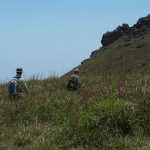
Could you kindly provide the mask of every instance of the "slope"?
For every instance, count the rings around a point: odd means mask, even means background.
[[[77,66],[81,71],[81,73],[104,74],[110,74],[131,73],[148,73],[150,72],[149,68],[150,62],[150,41],[150,15],[148,15],[148,16],[140,18],[134,26],[132,27],[125,28],[120,26],[115,29],[114,31],[105,33],[102,38],[102,41],[106,41],[105,46],[102,47],[92,52],[90,58],[86,59],[80,63],[82,64],[78,66]],[[124,32],[117,37],[116,36],[116,31],[120,33],[120,32]],[[122,28],[125,30],[118,30],[118,28]]]

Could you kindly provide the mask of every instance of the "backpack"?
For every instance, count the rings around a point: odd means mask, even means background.
[[[8,87],[8,91],[9,95],[13,95],[18,94],[21,92],[21,89],[18,84],[18,81],[20,77],[13,77],[10,81]]]
[[[69,80],[68,79],[67,88],[69,90],[76,90],[75,81],[76,76],[71,76]]]

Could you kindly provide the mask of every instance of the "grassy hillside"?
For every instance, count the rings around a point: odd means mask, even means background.
[[[7,84],[0,85],[0,150],[82,150],[149,150],[150,148],[150,77],[149,73],[150,31],[147,31],[147,33],[137,38],[125,35],[110,45],[106,47],[98,49],[92,57],[77,67],[81,70],[81,75],[82,87],[80,91],[72,93],[66,90],[66,83],[72,71],[60,78],[52,76],[44,80],[40,80],[37,78],[30,79],[27,83],[31,92],[30,96],[25,96],[24,100],[16,101],[9,101],[7,98]],[[144,43],[144,47],[138,48],[137,45]]]
[[[82,72],[83,73],[102,74],[111,74],[130,73],[150,73],[150,68],[149,70],[150,64],[150,27],[143,35],[136,38],[134,36],[130,35],[124,35],[116,41],[106,47],[102,47],[94,51],[92,57],[83,61],[83,63],[79,66],[78,67]]]

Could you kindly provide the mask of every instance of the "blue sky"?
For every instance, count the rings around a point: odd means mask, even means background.
[[[128,23],[130,27],[136,23],[139,18],[147,16],[150,12],[150,0],[0,0],[0,71],[1,69],[0,78],[0,82],[5,82],[15,75],[15,69],[18,67],[22,67],[24,71],[23,77],[27,80],[33,76],[37,76],[46,78],[51,75],[55,75],[60,76],[77,66],[85,59],[90,57],[91,52],[101,47],[101,39],[103,34],[108,31],[113,31],[118,25],[122,25],[124,23]]]

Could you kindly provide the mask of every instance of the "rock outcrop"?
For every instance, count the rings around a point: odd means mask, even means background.
[[[105,32],[107,33],[103,34],[101,42],[103,47],[105,47],[112,43],[125,34],[130,35],[132,34],[133,36],[137,37],[141,35],[144,35],[146,32],[147,28],[150,28],[150,14],[145,17],[140,18],[137,22],[136,24],[135,24],[131,27],[129,27],[129,25],[125,23],[123,24],[121,25],[123,26],[118,26],[115,30],[110,32]]]

